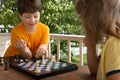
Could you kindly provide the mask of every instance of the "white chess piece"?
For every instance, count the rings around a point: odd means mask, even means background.
[[[3,58],[0,58],[0,64],[4,64],[4,62]]]
[[[52,62],[56,62],[55,56],[53,55],[52,54],[51,60]]]
[[[44,55],[42,57],[42,63],[40,64],[45,64]]]
[[[39,68],[39,60],[37,60],[36,63],[36,67],[35,71],[36,73],[40,73],[41,72]]]

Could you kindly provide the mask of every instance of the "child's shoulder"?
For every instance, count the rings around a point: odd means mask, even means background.
[[[110,36],[107,41],[109,43],[113,45],[117,45],[120,44],[120,38],[118,38],[114,36]]]
[[[39,26],[43,26],[43,27],[47,26],[47,25],[41,22],[38,23]]]
[[[118,38],[114,36],[110,36],[109,39],[109,40],[114,41],[120,41],[120,38]]]
[[[23,27],[23,23],[20,23],[16,25],[13,29],[19,28]]]
[[[39,28],[45,29],[43,28],[49,28],[48,25],[47,25],[43,23],[39,22],[38,24]]]
[[[23,27],[23,24],[21,23],[17,24],[12,30],[12,32],[14,32],[21,31]]]

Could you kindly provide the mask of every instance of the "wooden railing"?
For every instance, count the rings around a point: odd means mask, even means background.
[[[0,33],[0,57],[3,57],[4,55],[5,50],[6,50],[10,43],[10,34],[8,33]]]
[[[73,35],[59,34],[50,34],[50,38],[58,41],[57,42],[56,45],[57,43],[57,60],[60,60],[60,54],[61,56],[60,51],[60,41],[62,40],[66,40],[67,42],[67,46],[66,44],[68,51],[68,62],[71,62],[71,41],[78,41],[79,43],[79,51],[80,65],[83,65],[83,40],[85,36],[81,35]],[[5,51],[6,47],[5,46],[10,44],[6,43],[7,40],[8,42],[10,38],[10,34],[8,33],[0,33],[0,48],[3,49],[5,49],[0,51],[4,51],[3,52]],[[51,55],[51,45],[50,47],[51,43],[49,43],[49,48],[48,53],[49,51],[48,57],[52,56]],[[1,52],[0,54],[3,56],[3,53]]]
[[[67,46],[66,44],[68,51],[67,49],[68,53],[67,52],[68,56],[68,62],[71,62],[71,41],[78,41],[79,43],[79,52],[80,64],[83,65],[83,42],[84,36],[82,35],[73,35],[59,34],[50,34],[50,38],[58,41],[57,42],[56,44],[57,46],[57,60],[60,60],[60,54],[61,56],[60,51],[60,46],[61,48],[60,43],[61,40],[66,40],[67,42]],[[50,45],[49,46],[49,57],[51,53]]]

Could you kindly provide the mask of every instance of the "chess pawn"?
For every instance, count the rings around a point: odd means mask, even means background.
[[[40,73],[41,72],[39,68],[39,61],[37,59],[36,63],[36,67],[35,71],[36,73]]]
[[[42,56],[42,60],[41,64],[45,64],[44,55]]]
[[[55,56],[52,56],[51,59],[52,62],[56,62]]]
[[[36,73],[40,73],[41,72],[39,68],[40,67],[36,67],[35,71]]]

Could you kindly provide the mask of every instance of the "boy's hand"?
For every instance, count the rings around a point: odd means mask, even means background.
[[[20,40],[17,40],[14,46],[20,51],[22,56],[29,59],[32,58],[32,54],[28,47],[27,48],[27,43],[22,39],[18,39]]]
[[[48,50],[48,45],[47,44],[43,44],[39,46],[35,52],[35,58],[38,58],[43,55],[46,55]]]
[[[20,50],[24,50],[26,47],[26,42],[22,39],[18,39],[20,40],[17,40],[14,46],[18,49]]]

